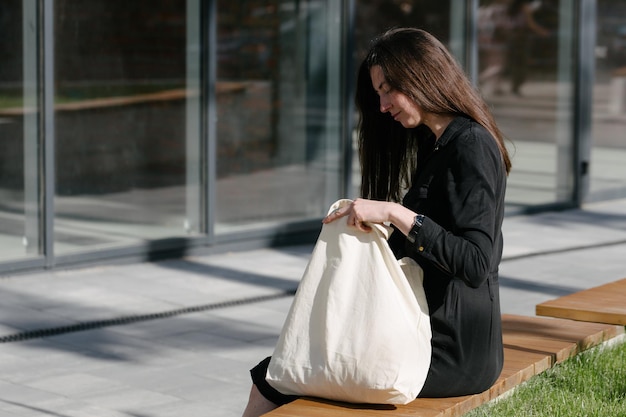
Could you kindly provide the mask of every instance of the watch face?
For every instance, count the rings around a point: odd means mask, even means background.
[[[424,215],[420,214],[418,216],[417,214],[415,221],[419,226],[420,228],[423,224],[424,218]]]

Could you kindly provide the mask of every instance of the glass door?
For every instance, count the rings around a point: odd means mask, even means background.
[[[596,13],[595,81],[593,86],[592,141],[588,201],[596,201],[615,198],[626,198],[626,113],[626,1],[597,0]]]
[[[480,0],[478,14],[478,83],[484,96],[492,107],[497,121],[504,133],[508,137],[513,166],[509,179],[506,201],[509,211],[524,210],[528,208],[564,204],[573,204],[575,192],[574,153],[574,100],[576,65],[574,55],[576,2],[572,0],[545,0],[541,1],[507,0]]]
[[[39,257],[42,252],[41,246],[40,161],[40,131],[38,122],[39,108],[38,94],[39,88],[38,37],[39,37],[37,0],[7,0],[0,3],[0,54],[2,61],[0,68],[0,262],[9,260],[13,261]]]
[[[247,238],[269,228],[283,228],[287,222],[297,223],[322,217],[331,203],[341,194],[342,172],[342,139],[341,135],[342,105],[342,2],[326,0],[273,0],[262,2],[217,0],[217,45],[218,55],[215,94],[217,118],[215,155],[216,159],[214,213],[216,236],[230,239],[240,231]]]
[[[476,81],[491,107],[502,130],[508,138],[513,164],[506,200],[508,212],[560,204],[573,204],[575,192],[574,153],[574,112],[575,70],[574,53],[575,41],[575,0],[526,1],[522,0],[482,0],[475,2],[399,2],[380,0],[358,0],[356,10],[356,69],[371,38],[386,28],[397,26],[411,26],[428,30],[442,40]],[[475,47],[478,59],[472,59]]]
[[[148,241],[155,246],[162,240],[202,234],[200,172],[203,160],[200,142],[200,0],[174,0],[165,2],[112,0],[56,0],[54,4],[55,34],[55,115],[56,187],[54,223],[54,256],[142,245]]]

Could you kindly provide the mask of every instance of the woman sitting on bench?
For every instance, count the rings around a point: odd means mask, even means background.
[[[329,215],[322,222],[345,221],[364,232],[368,230],[366,223],[391,223],[395,229],[388,241],[397,258],[409,256],[417,261],[424,271],[424,287],[429,307],[432,332],[432,358],[426,381],[419,397],[447,397],[479,393],[489,388],[499,376],[503,362],[503,353],[498,276],[503,244],[501,226],[503,220],[506,179],[511,165],[502,134],[487,106],[446,48],[429,33],[416,29],[393,29],[376,39],[359,71],[356,98],[360,114],[359,147],[362,172],[361,199]],[[275,391],[265,380],[268,358],[251,370],[253,385],[244,417],[257,416],[295,399]]]

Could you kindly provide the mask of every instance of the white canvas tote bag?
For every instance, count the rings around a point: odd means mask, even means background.
[[[323,226],[286,320],[268,368],[266,378],[269,384],[284,394],[319,397],[355,403],[405,404],[416,398],[424,383],[430,365],[431,351],[431,331],[427,304],[423,288],[423,271],[410,257],[397,261],[387,243],[391,228],[374,224],[372,233],[365,233],[347,225],[346,217]],[[340,200],[331,207],[330,212],[350,202],[350,200]]]

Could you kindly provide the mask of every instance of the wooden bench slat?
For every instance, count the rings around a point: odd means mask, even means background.
[[[362,416],[376,416],[391,410],[397,411],[394,406],[376,405],[372,405],[366,404],[362,405],[336,402],[319,399],[302,398],[285,406],[279,408],[266,415],[281,417],[295,416],[304,417],[311,417],[331,415],[337,417],[354,417],[355,415]],[[413,414],[404,414],[400,413],[393,416],[405,417],[414,416]],[[436,416],[440,414],[434,412],[431,414],[424,414],[424,417]]]
[[[583,321],[621,325],[626,325],[626,278],[617,281],[571,294],[541,303],[536,306],[536,314],[540,316],[548,316]]]
[[[579,352],[623,333],[624,327],[607,324],[589,323],[553,318],[503,315],[504,366],[501,375],[490,389],[480,394],[447,398],[420,398],[406,405],[392,406],[358,405],[308,398],[299,399],[265,415],[271,417],[355,417],[359,416],[420,417],[457,417],[484,403],[497,397],[561,361]]]

